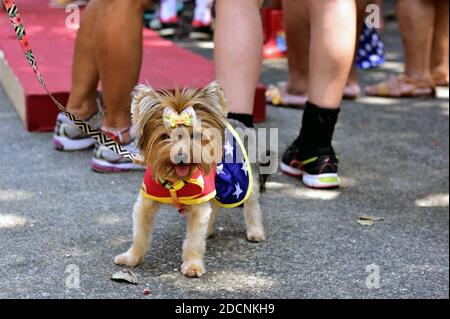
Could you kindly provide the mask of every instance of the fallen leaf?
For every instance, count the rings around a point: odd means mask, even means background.
[[[115,273],[111,276],[111,280],[118,282],[128,283],[131,284],[138,285],[139,283],[139,281],[137,277],[131,270],[127,269],[123,269],[120,271]]]
[[[374,221],[373,220],[363,219],[359,218],[358,221],[359,224],[366,226],[372,226],[374,225]]]
[[[357,222],[362,225],[367,226],[372,226],[374,225],[376,221],[382,221],[385,219],[381,217],[367,216],[362,216],[358,218]]]

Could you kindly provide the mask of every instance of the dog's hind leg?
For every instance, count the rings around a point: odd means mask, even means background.
[[[215,232],[215,224],[217,216],[218,210],[219,210],[219,206],[215,204],[211,204],[211,216],[209,221],[207,234],[207,238],[211,237]]]
[[[259,182],[256,177],[254,180],[254,188],[252,194],[249,198],[244,205],[244,214],[246,225],[247,236],[247,240],[251,242],[260,242],[265,240],[263,221],[261,209],[259,201],[260,194],[259,187]]]
[[[206,248],[206,239],[210,217],[211,217],[211,204],[208,202],[203,204],[190,206],[187,217],[187,235],[183,245],[183,262],[181,269],[183,274],[188,277],[201,277],[205,272],[203,259]]]
[[[146,198],[140,195],[134,207],[133,216],[133,243],[130,249],[124,253],[115,257],[114,262],[119,265],[125,265],[130,267],[134,267],[142,263],[148,250],[151,241],[151,237],[153,232],[155,219],[156,214],[160,206],[160,204],[152,200]]]

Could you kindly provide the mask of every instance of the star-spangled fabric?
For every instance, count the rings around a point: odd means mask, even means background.
[[[384,45],[379,36],[375,28],[368,28],[364,23],[360,38],[360,44],[358,50],[357,49],[356,66],[360,69],[368,69],[375,68],[381,65],[385,62],[385,56]]]
[[[232,127],[228,127],[226,131],[222,162],[217,165],[216,170],[216,177],[215,184],[217,193],[215,199],[218,205],[228,208],[232,208],[242,205],[248,198],[252,191],[252,173],[246,150],[238,134]]]

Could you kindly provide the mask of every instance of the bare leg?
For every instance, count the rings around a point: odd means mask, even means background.
[[[308,96],[310,101],[305,106],[300,134],[284,154],[281,163],[281,170],[287,174],[302,177],[304,185],[314,188],[324,188],[339,187],[340,181],[337,171],[337,161],[332,144],[334,131],[338,118],[339,110],[343,95],[344,88],[348,78],[355,51],[356,31],[356,5],[354,0],[330,0],[324,1],[308,0],[308,7],[311,23]],[[321,169],[312,169],[307,167],[298,169],[302,166],[301,162],[310,159]]]
[[[190,206],[187,218],[187,235],[183,245],[183,262],[181,269],[183,274],[188,277],[201,277],[205,272],[203,259],[206,248],[206,239],[208,228],[209,220],[211,216],[211,205],[209,202],[204,204]]]
[[[216,78],[226,93],[230,112],[252,114],[253,110],[255,91],[260,74],[261,69],[262,51],[262,44],[263,40],[261,19],[259,11],[260,0],[217,0],[216,5],[217,10],[215,40],[215,60]]]
[[[140,195],[134,207],[133,216],[133,245],[128,251],[115,257],[114,262],[120,265],[125,265],[130,267],[134,267],[142,263],[148,250],[151,241],[151,237],[153,233],[156,213],[157,213],[160,206],[160,204],[151,200],[145,198]]]
[[[265,240],[263,221],[259,199],[260,195],[259,190],[259,181],[255,176],[254,181],[254,187],[252,195],[249,198],[244,205],[244,214],[246,225],[247,233],[247,237],[248,241],[253,242],[260,242]]]
[[[431,73],[431,54],[436,13],[434,0],[397,0],[397,9],[400,28],[405,55],[405,70],[404,74],[380,83],[366,87],[365,91],[367,95],[388,97],[392,96],[399,97],[430,96],[434,97],[436,92]]]
[[[354,1],[342,0],[316,1],[312,0],[308,0],[311,20],[311,40],[309,90],[309,98],[311,102],[324,108],[334,109],[339,108],[342,98],[344,89],[349,73],[355,50],[356,30],[356,6]]]
[[[399,25],[405,52],[405,74],[408,76],[420,81],[427,82],[431,82],[430,66],[434,24],[435,10],[433,0],[397,0]]]
[[[440,84],[444,84],[449,82],[449,1],[438,0],[434,0],[436,11],[435,23],[431,57],[431,72],[435,80]]]
[[[146,0],[110,0],[108,1],[101,1],[102,4],[99,9],[97,22],[95,27],[96,55],[102,86],[106,111],[104,125],[106,128],[117,129],[128,128],[131,124],[131,115],[130,111],[131,99],[130,95],[138,80],[142,59],[142,15],[146,4]],[[124,136],[124,144],[130,140],[130,136]]]
[[[306,95],[308,87],[309,65],[310,26],[309,14],[306,1],[283,0],[283,11],[285,22],[286,39],[288,48],[288,68],[289,72],[287,86],[287,93],[295,95]]]
[[[268,5],[272,8],[281,8],[282,6],[283,5],[284,5],[282,0],[272,0],[268,3],[271,3]]]
[[[95,27],[98,15],[99,4],[100,0],[91,0],[87,6],[82,16],[81,21],[76,40],[72,72],[72,85],[68,103],[68,110],[81,119],[87,119],[97,111],[96,98],[96,94],[99,77],[95,54],[95,39],[92,35],[92,31]]]

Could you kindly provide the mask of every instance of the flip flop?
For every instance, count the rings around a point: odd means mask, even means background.
[[[449,75],[436,73],[434,74],[432,74],[433,81],[435,82],[436,86],[447,87],[449,87]]]
[[[266,102],[275,106],[284,107],[288,107],[292,108],[303,109],[308,99],[307,95],[297,95],[291,94],[287,92],[287,87],[286,82],[281,82],[276,85],[269,85],[269,86],[266,92]]]
[[[347,83],[347,84],[344,89],[344,93],[343,95],[344,99],[354,100],[358,98],[360,96],[361,92],[361,88],[358,83]]]
[[[365,92],[367,96],[384,97],[396,98],[415,97],[436,97],[436,91],[435,84],[431,82],[422,82],[412,78],[405,75],[399,75],[395,76],[388,80],[365,88]]]

